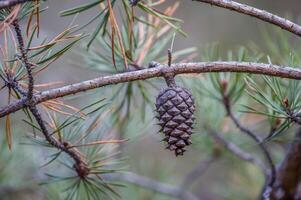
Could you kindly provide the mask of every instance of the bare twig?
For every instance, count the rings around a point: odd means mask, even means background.
[[[170,68],[172,61],[172,53],[171,49],[168,49],[168,65]]]
[[[21,54],[21,59],[27,71],[28,79],[28,89],[27,94],[26,96],[28,101],[31,102],[33,97],[34,83],[34,79],[32,73],[31,65],[28,60],[27,51],[24,47],[25,47],[23,39],[21,30],[17,20],[15,20],[12,24],[14,27],[16,33],[17,39],[19,45],[19,49]]]
[[[261,20],[275,25],[292,33],[298,36],[301,36],[301,26],[286,19],[273,14],[268,12],[264,10],[262,10],[243,4],[228,0],[192,0],[210,4],[213,5],[231,10],[244,14],[257,18]]]
[[[35,105],[36,104],[49,100],[54,99],[81,92],[109,85],[139,80],[143,80],[152,78],[157,77],[162,77],[166,73],[182,74],[191,73],[223,72],[241,72],[257,74],[261,74],[280,77],[285,78],[296,79],[301,80],[301,70],[296,68],[284,67],[273,65],[260,63],[240,62],[200,62],[198,63],[188,63],[172,64],[170,68],[166,65],[162,64],[152,68],[116,74],[97,78],[50,90],[35,94],[33,100]],[[17,101],[1,109],[0,110],[0,118],[1,118],[10,113],[15,112],[26,106],[23,101]]]
[[[0,0],[0,9],[11,7],[16,5],[19,4],[25,3],[31,1],[35,1],[33,0]]]
[[[182,188],[173,186],[156,181],[149,178],[138,175],[133,173],[128,172],[126,173],[116,173],[105,176],[107,180],[117,181],[121,181],[126,182],[146,188],[162,194],[165,194],[174,197],[178,199],[189,200],[198,200],[200,199],[187,191],[183,190]]]

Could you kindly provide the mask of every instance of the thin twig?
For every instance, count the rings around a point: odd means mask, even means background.
[[[29,62],[28,60],[27,51],[25,48],[25,46],[21,30],[17,20],[15,20],[12,24],[14,27],[16,34],[19,47],[19,48],[21,55],[21,59],[26,69],[28,77],[28,84],[27,99],[30,103],[32,100],[33,96],[34,84],[34,80],[32,72],[32,66]]]
[[[138,175],[133,173],[128,172],[126,173],[116,173],[105,176],[106,180],[117,181],[121,181],[126,182],[146,188],[162,194],[165,194],[174,197],[178,199],[189,200],[200,200],[200,199],[187,191],[183,190],[181,187],[177,187],[159,182],[143,176]]]
[[[298,36],[301,36],[301,26],[286,19],[278,16],[274,14],[268,12],[264,10],[262,10],[243,4],[228,0],[192,0],[195,1],[206,3],[223,8],[224,8],[241,13],[247,15],[254,17],[261,20],[275,25],[292,33]]]
[[[170,68],[172,61],[172,50],[170,49],[168,49],[168,65]]]
[[[121,73],[97,78],[54,89],[42,92],[34,95],[34,104],[38,104],[42,102],[66,96],[109,85],[139,80],[143,80],[158,77],[162,77],[165,73],[184,74],[191,73],[226,72],[242,72],[256,74],[261,74],[286,78],[301,80],[301,70],[297,68],[283,67],[269,64],[245,62],[225,62],[219,61],[217,62],[209,62],[187,63],[179,63],[173,64],[169,67],[163,64],[147,69]],[[0,110],[0,118],[23,108],[26,105],[21,101],[17,101],[6,106]]]
[[[42,117],[37,108],[33,100],[34,79],[31,68],[31,65],[28,60],[27,53],[24,47],[24,42],[21,30],[17,21],[13,21],[13,26],[14,26],[21,55],[21,59],[26,69],[29,82],[27,92],[23,91],[23,89],[12,79],[13,82],[9,84],[11,86],[22,94],[26,99],[26,101],[23,100],[30,111],[36,120],[47,142],[54,147],[68,154],[75,162],[74,167],[77,173],[80,177],[84,177],[90,172],[84,160],[74,149],[70,149],[65,145],[54,138],[49,132]]]

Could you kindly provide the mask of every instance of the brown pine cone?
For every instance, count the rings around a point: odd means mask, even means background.
[[[195,106],[194,99],[191,93],[187,89],[177,86],[169,87],[165,90],[161,91],[156,99],[156,110],[158,114],[157,118],[158,118],[161,129],[160,131],[164,133],[165,137],[164,139],[168,144],[167,149],[174,151],[176,156],[181,155],[186,151],[185,148],[186,146],[191,144],[191,139],[190,139],[192,132],[192,126],[194,122],[194,118],[193,114],[195,110]]]

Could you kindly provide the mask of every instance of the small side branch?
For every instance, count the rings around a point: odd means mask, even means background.
[[[26,101],[22,100],[28,108],[34,117],[38,124],[47,142],[54,147],[66,153],[75,161],[74,168],[78,175],[78,176],[83,178],[88,175],[89,171],[86,163],[82,157],[74,150],[68,148],[64,143],[57,140],[50,134],[41,115],[38,110],[35,103],[33,98],[34,80],[31,67],[28,60],[27,52],[24,47],[24,42],[21,30],[17,21],[14,21],[13,24],[16,34],[19,47],[19,50],[21,54],[21,60],[26,69],[28,78],[28,88],[27,92],[23,90],[13,78],[9,79],[13,82],[9,83],[12,88],[13,86],[15,90],[20,92],[24,97]]]
[[[34,80],[31,67],[32,67],[28,60],[27,51],[25,48],[21,30],[17,20],[15,20],[12,24],[14,27],[16,34],[20,52],[21,54],[20,56],[23,63],[26,69],[28,78],[28,85],[27,96],[26,94],[27,98],[30,104],[32,102],[34,86]]]
[[[260,168],[265,175],[267,176],[270,174],[270,170],[266,168],[265,164],[261,162],[262,161],[258,159],[250,154],[246,152],[241,149],[236,145],[235,144],[228,141],[220,134],[214,131],[211,131],[210,134],[215,140],[234,155],[241,159],[242,160],[252,163]]]
[[[266,22],[270,23],[288,31],[298,36],[301,36],[301,26],[286,19],[278,16],[274,14],[268,12],[264,10],[262,10],[243,4],[238,3],[234,1],[224,0],[192,0],[195,1],[202,2],[223,8],[238,12],[247,15],[251,16]]]

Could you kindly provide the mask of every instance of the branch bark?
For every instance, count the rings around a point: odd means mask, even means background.
[[[277,175],[275,185],[272,189],[272,193],[271,200],[297,200],[301,199],[301,129],[299,128],[294,139],[289,148],[287,152],[284,160],[281,164],[277,171]]]
[[[24,41],[22,36],[22,32],[19,25],[17,20],[14,20],[12,24],[14,27],[16,33],[17,39],[19,45],[19,49],[21,54],[21,59],[27,72],[28,78],[28,90],[26,96],[28,101],[31,102],[32,100],[34,88],[34,80],[32,72],[32,67],[28,60],[27,49],[25,49],[25,46]]]
[[[165,73],[183,74],[190,73],[226,72],[240,72],[256,74],[261,74],[285,78],[301,80],[301,70],[296,68],[278,66],[269,64],[245,62],[236,62],[232,61],[230,62],[209,62],[187,63],[173,64],[169,67],[163,64],[153,68],[134,71],[105,76],[81,82],[50,90],[38,93],[33,96],[33,102],[35,105],[45,101],[62,97],[109,85],[139,80],[143,80],[158,77],[163,77]],[[25,103],[21,100],[19,100],[6,106],[0,110],[0,118],[17,111],[25,107]]]
[[[270,23],[288,31],[298,36],[301,36],[301,26],[286,19],[278,16],[274,14],[268,12],[264,10],[262,10],[249,6],[250,5],[241,4],[231,0],[192,0],[195,1],[202,2],[223,8],[238,12],[247,15],[254,17],[266,22]]]

